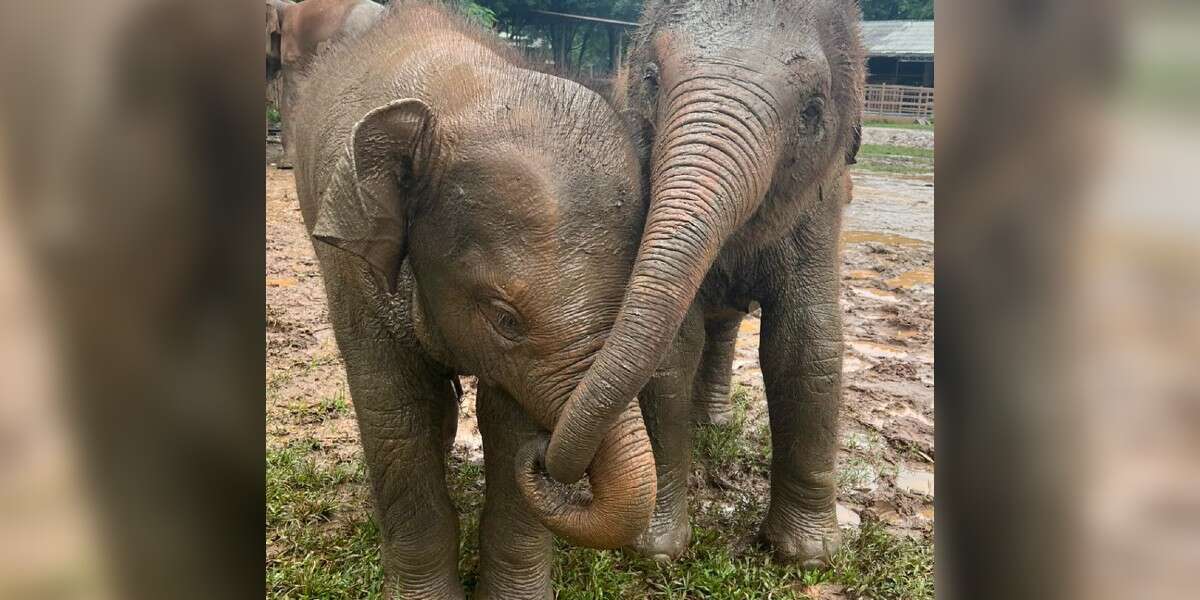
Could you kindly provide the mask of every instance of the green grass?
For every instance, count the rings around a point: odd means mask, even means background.
[[[931,538],[911,539],[891,534],[875,521],[865,519],[860,531],[844,530],[843,547],[828,570],[806,572],[773,561],[768,552],[752,542],[766,504],[764,494],[769,447],[765,429],[748,430],[747,412],[754,395],[747,388],[738,388],[733,395],[735,418],[729,426],[698,428],[694,447],[695,469],[723,473],[741,483],[756,481],[759,487],[703,488],[692,492],[693,541],[684,557],[667,566],[614,551],[599,551],[556,544],[554,580],[558,597],[564,600],[595,600],[628,598],[742,600],[761,598],[804,599],[813,586],[840,586],[849,596],[880,600],[919,600],[933,598],[933,550]],[[267,451],[267,596],[271,598],[379,598],[382,584],[378,530],[369,511],[370,501],[362,464],[336,463],[317,442],[307,441]],[[478,560],[478,519],[483,500],[483,467],[451,456],[447,484],[460,516],[460,572],[468,593],[476,586]],[[870,461],[880,442],[868,436],[848,440],[852,454]]]
[[[863,126],[894,129],[909,129],[931,131],[935,130],[933,122],[927,125],[915,123],[898,123],[876,120],[868,120],[863,122]]]
[[[266,536],[268,547],[266,574],[267,596],[274,598],[378,598],[382,580],[377,527],[367,514],[368,508],[364,487],[365,479],[361,466],[340,464],[331,466],[319,464],[311,454],[314,443],[298,443],[281,450],[267,451],[266,491],[267,509]],[[353,488],[352,502],[347,501],[346,488]]]
[[[857,169],[869,171],[898,174],[919,174],[930,173],[934,171],[934,149],[929,149],[890,145],[864,144],[859,148]]]
[[[721,426],[697,426],[693,432],[692,447],[693,462],[708,467],[745,463],[764,467],[768,464],[770,455],[769,436],[765,426],[756,431],[746,434],[747,411],[753,396],[751,389],[737,384],[731,395],[731,403],[733,407],[733,418],[729,424]]]
[[[839,491],[844,496],[859,488],[868,488],[878,480],[880,476],[887,473],[895,474],[896,468],[885,460],[885,442],[877,432],[849,434],[843,444],[850,455],[839,466],[837,475]]]
[[[270,124],[278,125],[281,121],[280,113],[276,107],[270,107],[270,106],[266,108],[266,118]]]

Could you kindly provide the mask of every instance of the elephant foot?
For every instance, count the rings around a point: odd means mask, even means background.
[[[679,515],[673,518],[663,519],[653,518],[649,527],[639,535],[635,542],[625,548],[627,552],[663,563],[673,561],[681,556],[687,549],[691,539],[691,530],[685,505],[682,511],[674,511]]]
[[[399,589],[395,586],[384,586],[382,596],[383,600],[407,600],[412,599],[433,600],[465,600],[466,596],[457,580],[452,585],[448,585],[436,590],[423,590]]]
[[[551,585],[529,587],[523,586],[506,586],[496,585],[489,582],[482,582],[476,589],[473,595],[473,600],[553,600],[554,596],[553,590]]]
[[[779,510],[772,506],[759,532],[759,540],[772,549],[775,560],[785,563],[798,565],[803,569],[827,568],[841,544],[841,536],[837,521],[835,505],[831,504],[828,508],[817,511],[804,511],[791,506],[786,510]]]

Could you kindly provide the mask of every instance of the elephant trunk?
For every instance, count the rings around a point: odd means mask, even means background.
[[[565,406],[548,447],[545,463],[551,477],[567,484],[578,480],[593,461],[595,452],[618,417],[652,375],[677,332],[699,288],[727,238],[750,218],[760,203],[773,174],[778,141],[778,117],[758,87],[738,84],[726,65],[725,77],[704,77],[688,71],[662,83],[671,94],[663,98],[664,114],[652,152],[651,199],[646,225],[626,295],[610,336]]]
[[[599,549],[614,549],[631,543],[647,527],[655,505],[657,486],[655,464],[649,440],[638,405],[634,403],[620,417],[619,422],[602,438],[593,467],[589,471],[591,493],[573,490],[547,478],[542,463],[548,439],[544,437],[522,448],[516,458],[517,482],[530,507],[546,527],[572,544]]]

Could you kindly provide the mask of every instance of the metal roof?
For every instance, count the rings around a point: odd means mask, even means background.
[[[869,57],[934,57],[934,21],[888,20],[890,21],[862,21],[863,41]]]

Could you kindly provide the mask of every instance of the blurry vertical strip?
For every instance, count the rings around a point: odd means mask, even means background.
[[[0,284],[0,474],[0,598],[242,598],[262,595],[264,427],[263,399],[264,245],[261,32],[264,7],[257,2],[161,0],[51,1],[0,4]]]

